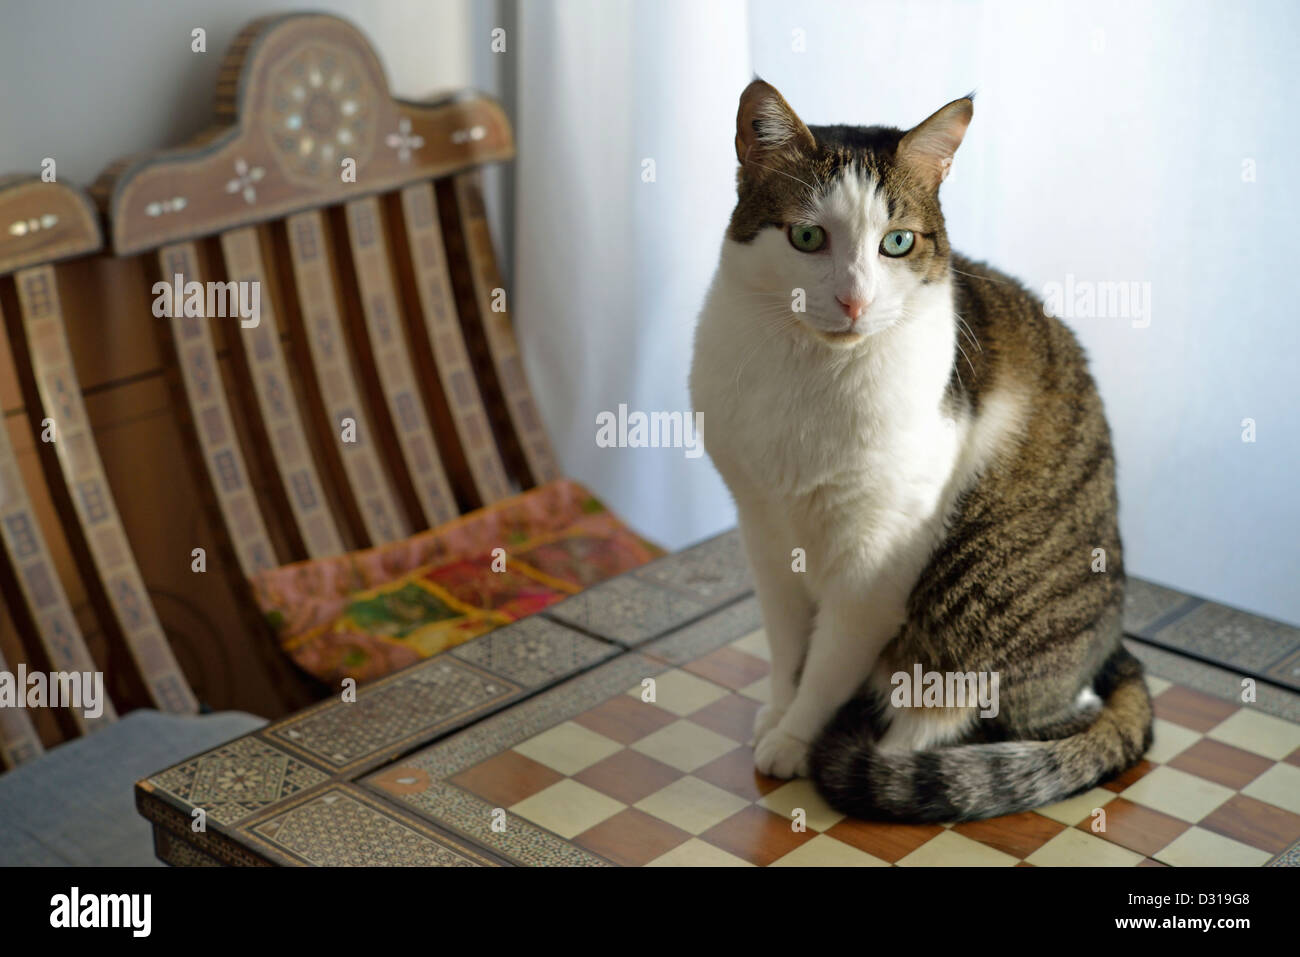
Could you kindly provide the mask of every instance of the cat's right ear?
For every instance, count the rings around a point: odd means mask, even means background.
[[[761,79],[755,79],[742,93],[738,107],[735,145],[738,159],[743,169],[759,175],[772,158],[781,154],[815,149],[815,139],[807,127],[775,88]]]

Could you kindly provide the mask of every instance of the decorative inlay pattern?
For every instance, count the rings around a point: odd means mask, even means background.
[[[368,419],[363,413],[358,388],[350,365],[342,329],[331,264],[326,249],[325,225],[320,211],[309,211],[286,219],[293,271],[313,368],[352,491],[357,501],[371,544],[380,544],[410,535],[409,527],[395,500],[377,456]],[[356,422],[355,441],[343,441],[342,423],[348,418]]]
[[[475,125],[471,127],[454,130],[451,135],[451,142],[457,145],[472,142],[483,139],[487,134],[486,128],[481,125]]]
[[[255,327],[241,328],[232,336],[241,342],[246,354],[255,395],[269,436],[271,449],[281,480],[286,484],[291,510],[310,557],[333,555],[343,551],[343,544],[323,492],[319,475],[306,444],[297,437],[305,435],[303,422],[293,396],[288,369],[281,345],[280,332],[272,296],[264,294],[260,300],[260,321]],[[222,234],[221,245],[228,275],[232,280],[259,283],[264,291],[269,288],[255,228],[247,227]],[[219,434],[225,424],[217,416],[212,422]]]
[[[418,150],[424,146],[424,137],[412,133],[412,125],[410,119],[402,116],[399,121],[399,127],[397,131],[388,135],[385,141],[388,146],[396,151],[399,161],[403,163],[409,163],[413,152]]]
[[[28,266],[46,264],[75,255],[93,252],[101,247],[98,218],[88,198],[82,193],[61,183],[45,182],[38,175],[0,177],[0,274],[6,274]]]
[[[270,862],[237,843],[216,829],[195,832],[192,827],[193,820],[189,809],[182,811],[158,796],[151,779],[136,784],[136,804],[141,816],[155,825],[155,842],[157,847],[158,831],[166,831],[172,841],[184,841],[195,846],[199,852],[212,857],[225,864],[236,866],[268,866]]]
[[[1273,867],[1300,867],[1300,841],[1298,841],[1264,866]]]
[[[172,866],[183,867],[222,867],[221,861],[201,851],[196,847],[177,839],[163,828],[154,825],[155,852],[159,859]]]
[[[662,659],[675,665],[681,665],[726,645],[763,627],[761,611],[756,597],[749,597],[733,604],[700,621],[644,645],[639,649],[642,654]]]
[[[39,640],[54,671],[89,672],[99,670],[88,650],[64,590],[52,570],[56,567],[48,550],[22,479],[7,429],[0,423],[0,543],[8,553],[19,589],[35,622]],[[26,712],[15,709],[0,709],[0,746],[6,749],[8,761],[15,764],[40,752],[41,746]],[[80,732],[84,733],[116,719],[112,703],[105,699],[103,713],[96,719],[86,719],[81,709],[71,708],[68,712]],[[0,671],[8,670],[0,655]]]
[[[271,136],[275,146],[274,157],[287,179],[307,185],[320,185],[322,181],[338,177],[342,158],[350,157],[362,170],[372,153],[376,136],[374,114],[378,95],[357,55],[336,43],[310,42],[293,51],[270,75]]]
[[[453,180],[458,217],[463,235],[480,320],[509,415],[534,481],[541,484],[559,476],[559,468],[522,372],[522,365],[508,310],[494,311],[495,290],[503,288],[483,205],[479,173],[460,173]]]
[[[717,607],[753,589],[739,531],[733,530],[717,536],[676,555],[671,556],[671,560],[661,559],[636,571],[638,577],[691,596],[709,607]]]
[[[1300,690],[1300,648],[1297,651],[1285,657],[1270,668],[1264,675],[1272,680]]]
[[[232,194],[239,193],[245,202],[251,205],[256,202],[256,184],[261,181],[265,174],[264,168],[260,166],[250,166],[244,158],[235,159],[234,168],[235,176],[225,184],[225,191]]]
[[[541,686],[558,677],[580,670],[617,653],[617,647],[578,633],[539,616],[531,616],[506,627],[495,630],[453,649],[450,654],[530,688]]]
[[[413,399],[419,392],[403,328],[402,308],[397,299],[378,201],[372,196],[346,204],[348,231],[369,342],[378,372],[378,378],[395,426],[399,444],[429,526],[446,523],[457,515],[455,499],[444,471],[423,405]]]
[[[240,738],[154,776],[148,780],[153,789],[165,792],[192,806],[204,809],[211,821],[222,824],[231,824],[273,803],[328,780],[325,773],[253,736]]]
[[[266,730],[265,735],[333,769],[352,768],[394,753],[399,748],[433,736],[440,729],[470,714],[498,704],[520,693],[519,685],[443,655],[360,689],[356,702],[330,701]]]
[[[310,864],[318,866],[410,866],[459,867],[491,865],[490,861],[472,850],[448,839],[437,837],[395,817],[391,812],[335,786],[256,825],[253,833]]]
[[[45,264],[15,274],[22,320],[43,415],[54,419],[56,457],[91,558],[135,662],[155,704],[162,710],[185,713],[197,711],[197,703],[176,661],[146,591],[129,546],[92,435],[64,328],[64,322],[54,269]],[[61,587],[57,588],[53,564],[42,545],[20,564],[22,581],[37,588],[30,596],[40,610],[36,616],[51,656],[81,670],[94,670]],[[15,493],[23,488],[15,466],[0,465],[0,480]],[[27,503],[31,529],[38,527]],[[105,715],[111,721],[111,706],[106,706]],[[6,534],[19,530],[6,524]]]
[[[170,323],[188,405],[195,423],[210,421],[218,425],[214,430],[196,429],[213,488],[241,570],[246,577],[276,565],[275,553],[262,517],[235,434],[221,381],[208,318],[179,315],[180,303],[174,303]],[[178,274],[184,282],[203,282],[194,245],[189,242],[161,248],[157,256],[164,282],[172,283]]]
[[[8,228],[9,234],[16,237],[21,237],[38,232],[43,229],[47,230],[52,228],[60,222],[56,213],[46,213],[26,220],[18,220],[11,223]]]
[[[185,196],[176,196],[165,199],[152,201],[146,204],[145,212],[148,217],[155,218],[165,214],[179,212],[186,208],[188,201]]]
[[[1150,637],[1155,642],[1205,657],[1228,666],[1242,669],[1257,674],[1263,673],[1275,662],[1300,648],[1300,629],[1272,620],[1209,602],[1205,602]]]
[[[389,194],[413,183],[448,176],[483,163],[509,159],[514,153],[509,122],[498,104],[485,96],[462,94],[423,104],[392,99],[382,64],[365,37],[348,22],[326,14],[300,13],[259,19],[241,30],[222,61],[216,87],[216,125],[182,146],[136,155],[110,166],[93,188],[111,223],[113,248],[120,256],[152,250],[169,243],[215,235],[233,229],[364,196]],[[5,224],[46,212],[66,214],[64,206],[22,204],[0,217],[0,264],[7,260]],[[53,229],[54,246],[67,230],[61,224]],[[176,214],[175,201],[186,200],[183,216]]]
[[[1228,702],[1240,704],[1243,687],[1241,673],[1207,664],[1161,647],[1147,644],[1140,640],[1131,639],[1124,642],[1126,648],[1141,660],[1148,673],[1170,680]],[[1259,681],[1255,688],[1257,697],[1251,706],[1263,712],[1300,724],[1300,694]]]
[[[707,607],[696,600],[648,583],[630,573],[592,587],[546,610],[545,614],[586,631],[628,646],[633,646],[663,634],[702,614]]]
[[[1199,600],[1172,589],[1129,576],[1126,584],[1123,626],[1126,633],[1141,636],[1145,635],[1150,627],[1179,609],[1188,610],[1196,605]]]
[[[0,766],[13,767],[35,758],[44,753],[44,749],[31,718],[25,709],[5,708],[0,710]],[[1,652],[0,654],[0,671],[12,671]],[[0,484],[5,480],[2,473],[3,465],[0,463]]]
[[[368,777],[364,784],[419,812],[439,825],[461,834],[517,862],[535,865],[604,865],[608,862],[511,813],[504,833],[492,831],[493,805],[446,781],[455,774],[540,733],[664,670],[664,665],[629,652],[567,682],[540,696],[529,699],[402,760],[398,766]]]
[[[469,838],[513,861],[534,866],[610,866],[609,862],[516,815],[509,816],[505,831],[497,832],[492,830],[494,806],[448,782],[440,782],[426,789],[399,797],[413,808],[445,827]]]
[[[536,697],[531,698],[477,723],[403,759],[400,766],[427,772],[432,780],[450,777],[567,719],[600,703],[609,697],[639,685],[644,678],[656,676],[666,670],[665,664],[634,653],[625,653]]]
[[[477,385],[453,302],[442,235],[436,212],[432,185],[426,182],[404,189],[401,194],[402,209],[422,314],[443,393],[446,397],[458,438],[483,504],[490,504],[509,495],[509,487]]]

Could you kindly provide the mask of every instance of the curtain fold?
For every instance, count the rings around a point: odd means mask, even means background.
[[[585,484],[641,533],[672,549],[734,524],[734,507],[707,456],[688,457],[684,448],[603,448],[597,445],[597,418],[603,412],[691,413],[687,385],[696,317],[716,265],[719,246],[734,200],[734,120],[737,97],[750,76],[746,5],[743,1],[635,3],[625,0],[567,0],[519,3],[515,189],[514,314],[530,381],[566,473]]]

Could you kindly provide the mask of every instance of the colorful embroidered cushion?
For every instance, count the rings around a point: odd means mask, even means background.
[[[344,677],[367,681],[547,607],[595,583],[641,565],[663,553],[634,534],[578,483],[558,480],[404,540],[353,553],[297,563],[260,573],[252,579],[254,594],[284,649],[300,667],[334,686]]]

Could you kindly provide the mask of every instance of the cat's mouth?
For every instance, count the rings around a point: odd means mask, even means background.
[[[847,347],[855,345],[890,328],[896,324],[896,320],[878,318],[871,321],[861,319],[844,328],[836,330],[828,330],[806,322],[802,325],[823,341],[837,347]]]
[[[836,330],[828,330],[805,322],[803,326],[824,342],[837,347],[843,347],[855,345],[878,330],[865,323],[856,323],[845,328]]]

